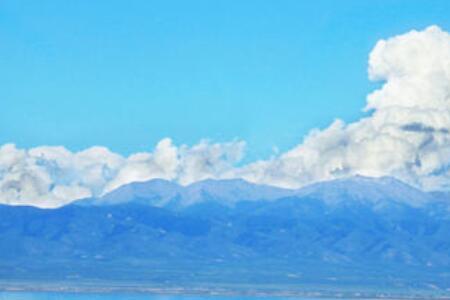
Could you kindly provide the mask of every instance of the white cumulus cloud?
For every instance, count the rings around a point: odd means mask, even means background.
[[[370,54],[369,65],[369,79],[385,82],[381,88],[368,95],[365,110],[369,112],[369,116],[347,125],[339,119],[324,130],[313,130],[300,145],[272,160],[257,162],[241,169],[238,174],[252,181],[275,184],[288,187],[297,187],[311,182],[358,174],[370,176],[391,175],[424,189],[445,189],[449,187],[450,171],[450,35],[435,25],[420,31],[412,31],[402,35],[378,42]]]
[[[80,152],[72,152],[62,147],[39,147],[26,150],[22,149],[17,149],[15,145],[9,144],[0,147],[0,203],[34,205],[42,207],[57,207],[68,203],[74,200],[94,196],[99,196],[124,184],[136,181],[144,181],[156,178],[162,178],[186,184],[207,178],[222,178],[232,171],[234,166],[241,158],[243,154],[245,143],[241,141],[234,141],[229,143],[215,144],[205,141],[191,147],[184,145],[177,147],[173,145],[171,140],[166,138],[159,142],[153,152],[135,153],[126,158],[103,147],[93,147]]]
[[[359,174],[369,176],[393,176],[425,190],[450,189],[450,35],[435,25],[420,31],[414,31],[377,42],[369,57],[369,79],[382,82],[382,87],[368,95],[365,107],[366,116],[355,122],[347,124],[341,120],[335,120],[328,128],[312,130],[299,145],[270,159],[258,161],[237,168],[244,152],[245,144],[242,140],[216,144],[203,140],[194,146],[176,146],[167,138],[160,141],[152,152],[138,153],[125,157],[102,147],[93,147],[80,152],[72,152],[62,147],[40,147],[29,149],[18,149],[13,143],[0,146],[0,203],[37,205],[43,207],[56,207],[80,198],[101,195],[126,183],[162,178],[187,184],[208,178],[243,178],[253,182],[295,188],[314,182]]]

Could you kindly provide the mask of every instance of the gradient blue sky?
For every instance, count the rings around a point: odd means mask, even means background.
[[[171,137],[176,144],[193,144],[204,138],[219,142],[240,138],[248,142],[247,159],[265,158],[271,154],[274,147],[285,150],[299,143],[305,134],[314,127],[325,127],[337,117],[349,122],[361,117],[366,94],[378,86],[367,79],[367,57],[377,40],[434,24],[450,30],[450,1],[146,1],[109,1],[3,0],[0,5],[0,144],[11,142],[21,147],[44,145],[62,145],[76,151],[96,144],[124,154],[151,149],[162,137]]]

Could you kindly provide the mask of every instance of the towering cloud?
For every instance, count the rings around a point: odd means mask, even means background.
[[[313,130],[305,139],[303,143],[272,161],[261,161],[245,167],[238,173],[251,181],[269,183],[290,187],[296,187],[310,182],[357,174],[370,176],[391,175],[424,189],[445,189],[449,187],[450,143],[450,35],[434,25],[422,31],[412,31],[403,35],[379,41],[371,53],[369,61],[369,79],[384,81],[383,87],[368,95],[365,109],[370,115],[350,125],[338,120],[324,130]]]
[[[366,108],[375,110],[372,121],[377,128],[387,127],[388,123],[395,128],[394,137],[403,142],[403,148],[397,149],[403,153],[403,166],[399,166],[399,176],[427,189],[444,188],[449,188],[450,138],[449,134],[450,126],[450,35],[436,26],[432,26],[421,32],[413,31],[405,35],[379,42],[371,53],[369,73],[371,79],[378,79],[386,81],[383,88],[369,95]]]
[[[381,88],[368,95],[365,108],[367,116],[354,123],[346,124],[339,119],[323,130],[312,130],[298,146],[269,160],[258,161],[241,167],[235,167],[243,155],[245,143],[241,141],[219,144],[203,141],[191,147],[184,145],[176,147],[169,138],[159,142],[153,152],[139,153],[124,157],[100,146],[74,153],[62,147],[41,147],[25,150],[10,144],[0,147],[0,203],[29,204],[48,207],[58,206],[79,198],[102,194],[125,183],[160,178],[174,180],[186,184],[207,178],[228,178],[239,177],[254,182],[294,188],[313,182],[359,174],[369,176],[393,176],[424,189],[450,189],[450,35],[434,25],[422,31],[414,31],[378,42],[370,54],[369,63],[369,79],[383,82]]]

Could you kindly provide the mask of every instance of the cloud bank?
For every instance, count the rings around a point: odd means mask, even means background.
[[[161,178],[187,184],[208,178],[242,178],[252,182],[292,188],[297,188],[313,182],[349,176],[358,174],[368,176],[393,176],[424,190],[445,190],[450,188],[450,35],[435,25],[420,31],[413,31],[378,42],[369,55],[369,80],[384,82],[381,88],[368,95],[365,109],[367,116],[355,122],[347,124],[341,120],[336,120],[325,130],[313,129],[297,147],[268,160],[263,160],[237,167],[244,154],[245,142],[235,141],[220,144],[203,141],[191,147],[185,145],[175,146],[169,138],[161,140],[152,152],[138,153],[124,157],[103,147],[93,147],[80,152],[72,152],[62,147],[40,147],[29,149],[19,149],[13,144],[0,146],[0,203],[19,204],[29,204],[44,207],[56,207],[80,198],[100,195],[129,182]]]
[[[62,147],[39,147],[26,150],[17,148],[12,143],[0,147],[0,203],[15,204],[29,204],[44,207],[55,207],[63,205],[77,199],[101,195],[124,184],[137,181],[144,181],[156,178],[175,180],[181,183],[186,184],[208,178],[220,178],[224,176],[232,176],[234,166],[242,157],[245,143],[241,141],[219,144],[214,144],[204,141],[192,147],[184,146],[175,147],[170,139],[163,139],[156,146],[153,152],[139,153],[124,157],[103,147],[93,147],[83,151],[74,153]]]

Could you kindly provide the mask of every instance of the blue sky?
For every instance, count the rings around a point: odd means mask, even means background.
[[[315,127],[325,128],[337,117],[349,122],[361,118],[366,95],[380,85],[367,80],[367,57],[377,40],[435,24],[446,30],[450,29],[450,1],[171,1],[29,1],[5,0],[0,3],[0,144],[11,142],[21,147],[44,145],[62,145],[74,151],[101,144],[123,154],[151,149],[160,138],[171,137],[175,143],[193,144],[204,138],[219,142],[243,138],[247,143],[247,159],[267,158],[276,146],[282,151],[297,145],[308,131]]]

